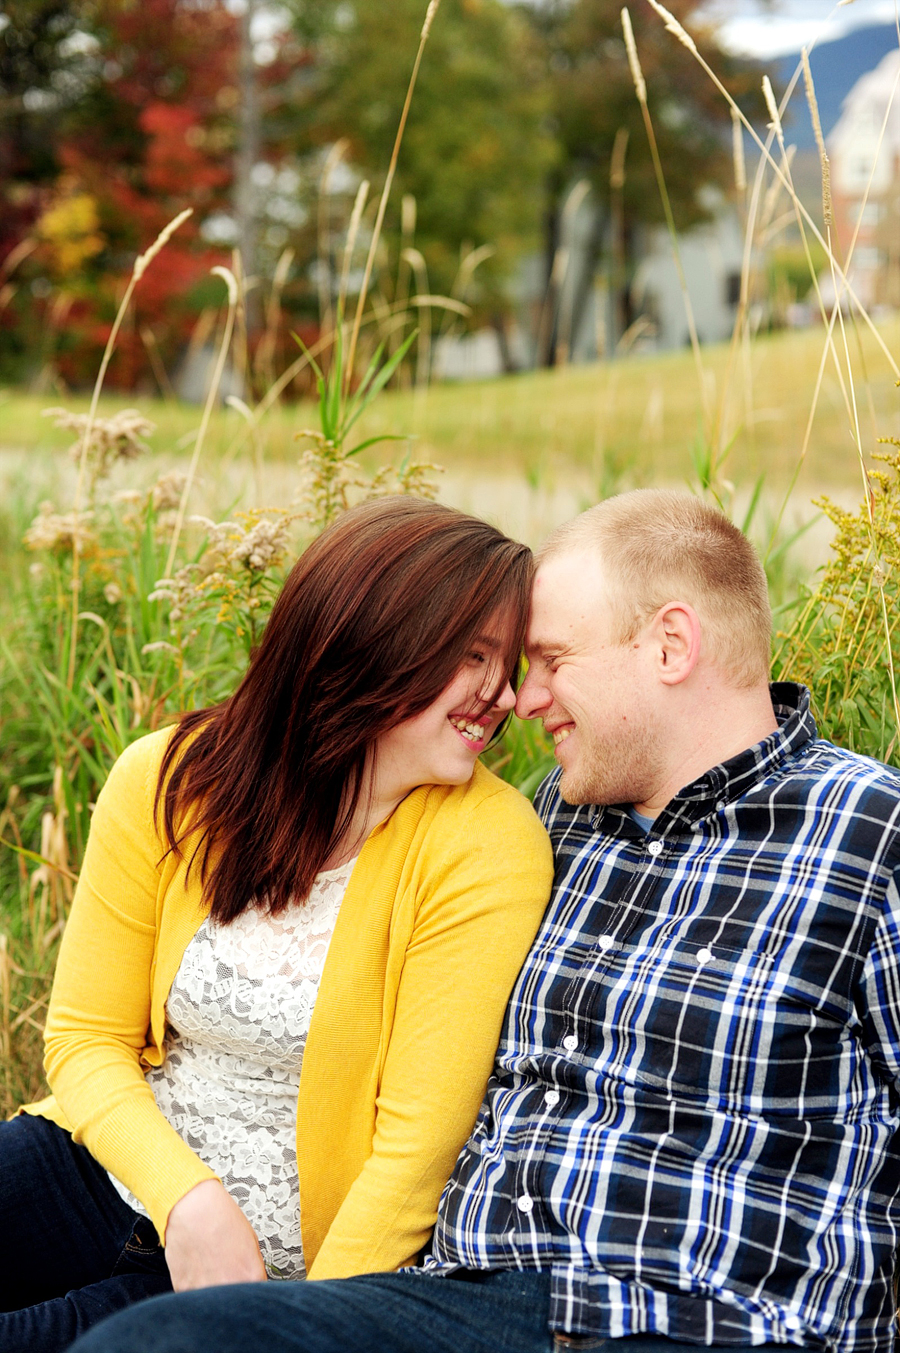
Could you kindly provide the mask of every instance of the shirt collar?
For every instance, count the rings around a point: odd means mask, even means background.
[[[769,686],[778,728],[761,742],[709,770],[679,791],[656,818],[651,835],[662,835],[673,826],[691,826],[713,810],[720,810],[728,803],[744,794],[754,785],[773,773],[786,761],[817,737],[817,728],[811,712],[809,691],[798,683],[778,682]],[[589,809],[592,826],[621,836],[634,834],[622,828],[626,822],[636,835],[639,831],[623,806],[595,807]]]

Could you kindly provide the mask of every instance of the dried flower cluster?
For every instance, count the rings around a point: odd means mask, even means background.
[[[242,567],[255,572],[262,572],[280,565],[288,549],[291,514],[275,509],[262,509],[237,514],[239,520],[216,523],[202,516],[193,516],[189,520],[204,527],[207,535],[208,549],[207,558],[214,560],[219,568],[233,569]]]
[[[177,510],[187,481],[187,475],[179,471],[170,471],[160,476],[150,490],[150,494],[154,510],[158,514]]]
[[[60,555],[70,553],[77,538],[81,552],[85,553],[88,546],[93,545],[96,539],[92,526],[93,511],[57,513],[51,501],[40,502],[38,513],[24,535],[24,542],[27,548],[34,551],[46,551]]]
[[[144,438],[155,430],[156,425],[134,409],[123,410],[107,418],[92,418],[86,414],[76,414],[61,408],[43,410],[43,416],[54,418],[56,426],[76,432],[78,436],[68,451],[75,463],[84,463],[92,491],[99,479],[107,477],[116,461],[133,459],[151,450]]]
[[[148,600],[169,602],[168,622],[181,633],[181,644],[189,642],[197,630],[184,630],[185,622],[196,624],[204,614],[210,619],[210,608],[215,608],[215,624],[231,624],[239,637],[254,636],[280,586],[280,571],[290,544],[290,529],[294,515],[275,509],[266,509],[237,514],[239,520],[216,523],[202,516],[191,516],[190,523],[204,528],[205,546],[199,561],[183,565],[169,577],[159,579]]]

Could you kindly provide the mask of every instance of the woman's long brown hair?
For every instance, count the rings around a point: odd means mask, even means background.
[[[432,502],[405,496],[375,500],[347,511],[304,552],[289,575],[241,684],[227,702],[183,715],[163,757],[156,793],[168,848],[179,854],[190,840],[189,869],[198,865],[213,918],[226,924],[251,905],[276,913],[305,896],[328,857],[344,840],[365,785],[364,766],[380,735],[428,707],[452,680],[490,619],[499,618],[507,640],[503,678],[515,680],[525,630],[533,565],[530,551],[483,521]]]

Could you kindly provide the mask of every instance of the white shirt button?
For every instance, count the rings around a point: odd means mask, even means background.
[[[697,952],[696,957],[696,964],[703,965],[709,962],[713,957],[713,953],[708,947],[704,947]]]
[[[545,1093],[544,1100],[545,1104],[549,1107],[553,1107],[557,1105],[560,1099],[560,1093],[555,1090],[550,1090]]]
[[[799,1330],[802,1326],[802,1321],[797,1315],[790,1314],[785,1317],[783,1322],[786,1329],[794,1331]]]
[[[663,843],[657,839],[648,844],[647,849],[649,854],[654,857],[658,856],[663,851]]]
[[[563,1047],[569,1051],[574,1051],[578,1046],[578,1040],[577,1036],[573,1034],[568,1034],[563,1040]]]
[[[534,1202],[532,1198],[526,1194],[521,1196],[517,1199],[517,1208],[523,1213],[528,1214],[533,1210]]]
[[[598,938],[597,943],[600,950],[606,952],[614,946],[614,941],[612,936],[604,934]]]
[[[726,800],[719,800],[716,804],[716,809],[719,811],[723,811],[726,806]]]

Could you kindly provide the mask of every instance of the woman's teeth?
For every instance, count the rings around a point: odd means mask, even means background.
[[[571,726],[556,730],[553,734],[553,740],[554,746],[557,746],[569,736],[572,731]]]
[[[479,724],[467,721],[461,718],[451,718],[450,721],[454,727],[470,740],[475,741],[482,741],[484,734],[484,727]]]

